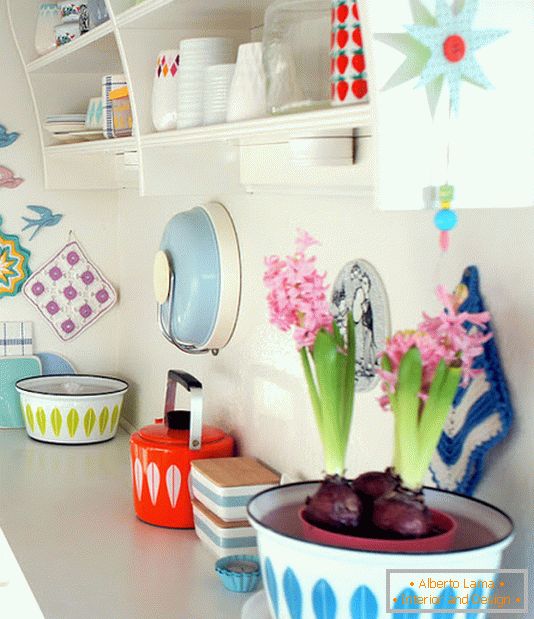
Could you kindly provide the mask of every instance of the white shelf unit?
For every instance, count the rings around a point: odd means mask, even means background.
[[[131,0],[106,0],[110,20],[74,41],[41,57],[36,56],[33,44],[38,5],[37,0],[7,0],[12,29],[28,79],[41,132],[46,187],[52,189],[114,189],[138,184],[141,195],[184,193],[201,189],[215,191],[250,188],[251,184],[241,178],[243,169],[250,171],[251,144],[259,145],[287,143],[292,137],[343,129],[347,131],[359,130],[361,135],[369,136],[373,113],[369,105],[323,110],[155,134],[151,119],[151,93],[155,60],[160,49],[178,48],[180,39],[197,36],[230,36],[238,44],[256,39],[263,25],[264,10],[271,0],[222,0],[216,3],[199,2],[195,0],[147,0],[137,5]],[[100,95],[101,76],[110,73],[124,73],[128,78],[134,123],[134,136],[128,139],[59,144],[42,128],[48,114],[85,112],[89,98]],[[190,172],[196,156],[203,162],[209,161],[218,172],[207,180]],[[72,166],[73,158],[84,174],[64,176],[61,164]],[[350,186],[350,171],[344,170]],[[136,165],[138,182],[134,181]]]
[[[46,184],[47,188],[96,189],[138,186],[141,195],[212,193],[244,189],[251,191],[277,190],[373,196],[380,208],[388,210],[420,209],[435,204],[436,191],[448,175],[456,188],[455,206],[478,207],[533,206],[534,200],[530,171],[534,166],[534,124],[531,120],[534,103],[534,81],[509,69],[517,64],[517,58],[534,56],[534,39],[529,28],[534,16],[532,0],[514,0],[513,12],[503,0],[488,0],[478,5],[476,28],[502,28],[508,32],[496,42],[478,51],[476,56],[495,88],[489,91],[462,83],[460,120],[450,128],[446,86],[434,118],[430,115],[424,89],[416,88],[417,79],[392,89],[383,89],[405,58],[373,35],[377,33],[406,33],[405,26],[413,21],[409,1],[359,0],[371,103],[156,134],[151,121],[151,94],[155,61],[159,50],[178,47],[181,39],[197,36],[230,36],[238,43],[261,38],[264,10],[271,0],[219,0],[210,3],[197,0],[148,0],[136,5],[133,0],[106,0],[111,20],[74,42],[39,59],[33,45],[39,0],[7,0],[11,25],[30,86],[41,133]],[[89,98],[100,95],[101,75],[123,72],[128,78],[134,123],[134,137],[125,141],[104,140],[73,145],[55,145],[41,125],[48,114],[85,112]],[[357,136],[357,156],[355,166],[316,166],[307,168],[291,163],[291,139],[340,134]],[[487,134],[500,118],[506,118],[506,126],[492,132],[490,149]],[[84,174],[64,175],[64,167],[72,169],[72,159]],[[445,169],[447,140],[451,151],[450,176]],[[435,7],[433,0],[423,0],[431,12]],[[514,166],[506,165],[515,154]]]

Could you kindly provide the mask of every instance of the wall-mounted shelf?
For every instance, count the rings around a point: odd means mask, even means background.
[[[212,194],[238,190],[331,193],[375,197],[380,209],[416,209],[435,204],[436,189],[448,177],[456,188],[455,207],[534,206],[534,188],[530,178],[534,163],[534,124],[530,120],[534,106],[534,80],[522,79],[508,69],[521,57],[534,56],[534,40],[529,29],[534,17],[532,0],[514,0],[514,12],[498,0],[479,3],[476,16],[477,28],[502,28],[508,32],[495,43],[477,51],[477,60],[495,87],[492,91],[461,84],[461,117],[450,126],[446,84],[434,118],[430,115],[424,89],[416,88],[418,78],[394,88],[383,89],[405,59],[400,53],[375,37],[374,33],[406,33],[405,26],[413,21],[409,1],[359,0],[362,34],[365,47],[370,103],[262,118],[249,121],[155,133],[151,119],[151,95],[155,61],[160,50],[179,47],[180,39],[201,36],[229,36],[239,43],[260,38],[264,12],[272,0],[219,0],[213,3],[196,0],[146,0],[136,5],[133,0],[105,0],[111,20],[71,43],[39,59],[33,45],[38,3],[34,0],[7,0],[9,18],[30,87],[41,134],[46,187],[56,189],[109,189],[138,186],[141,195]],[[58,144],[41,128],[48,114],[85,113],[89,99],[100,95],[102,75],[123,72],[128,79],[134,124],[134,136],[126,140],[103,140],[78,144]],[[293,138],[338,135],[357,136],[356,165],[339,166],[299,165],[293,149]],[[84,174],[64,174],[74,159]],[[489,129],[506,116],[506,126],[492,132],[488,149]],[[430,12],[434,10],[434,1],[422,0]],[[447,141],[450,145],[450,164],[447,172]],[[513,151],[514,166],[505,165]]]
[[[33,42],[37,10],[34,0],[8,0],[8,9],[12,28],[26,71],[41,129],[46,186],[55,189],[119,188],[125,186],[125,172],[128,180],[126,186],[131,186],[136,164],[140,194],[170,194],[202,189],[214,191],[243,190],[240,171],[246,166],[249,186],[250,166],[244,165],[239,149],[243,146],[286,143],[292,136],[315,135],[343,128],[349,136],[356,128],[360,135],[371,135],[372,110],[369,104],[343,108],[332,108],[247,121],[159,133],[155,133],[151,120],[151,93],[155,59],[161,49],[178,47],[180,39],[197,36],[229,36],[238,44],[258,37],[265,9],[271,0],[221,0],[215,4],[193,0],[147,0],[135,5],[132,0],[106,0],[110,20],[72,42],[41,57],[36,57]],[[120,140],[102,140],[72,144],[57,144],[51,135],[41,128],[48,114],[83,113],[90,98],[99,95],[102,74],[124,73],[128,78],[135,128],[134,137]],[[82,175],[63,175],[62,164],[71,166],[74,157],[86,172]],[[206,160],[218,172],[207,179],[203,171]],[[252,153],[249,149],[244,152],[248,162]],[[110,174],[118,171],[115,185]],[[190,169],[199,168],[198,174]]]
[[[67,73],[72,72],[78,73],[95,72],[99,70],[106,71],[109,66],[109,55],[116,51],[116,44],[113,32],[113,24],[108,21],[66,45],[61,46],[53,51],[27,64],[28,73],[43,72],[48,72],[52,73],[63,72]]]
[[[119,27],[131,26],[136,27],[145,27],[146,19],[153,16],[156,11],[160,11],[173,2],[173,0],[145,0],[144,2],[130,7],[123,11],[115,14],[116,22]],[[167,20],[167,28],[169,22]]]
[[[133,138],[117,138],[115,139],[104,139],[100,140],[75,143],[54,145],[45,147],[45,152],[47,155],[61,157],[75,154],[82,155],[86,154],[88,155],[100,153],[109,154],[121,154],[127,152],[137,152],[137,141]]]
[[[342,114],[335,108],[281,116],[269,117],[239,122],[222,124],[150,134],[141,137],[141,145],[150,147],[226,141],[239,142],[245,141],[263,144],[287,139],[292,136],[307,135],[315,135],[333,130],[356,129],[361,129],[364,135],[370,135],[372,122],[371,106],[367,103],[344,108]]]

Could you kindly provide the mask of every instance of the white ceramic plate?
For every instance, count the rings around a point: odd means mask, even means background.
[[[77,131],[82,131],[85,127],[85,122],[75,122],[57,123],[44,123],[44,129],[51,133],[59,133]]]
[[[79,131],[60,133],[54,133],[53,136],[56,140],[63,142],[69,142],[92,141],[97,140],[104,139],[104,136],[101,130],[96,131]]]

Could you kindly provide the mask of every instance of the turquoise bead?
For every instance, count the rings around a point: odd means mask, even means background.
[[[441,231],[449,231],[453,229],[457,224],[458,218],[455,212],[449,209],[444,209],[446,210],[441,210],[436,213],[434,221],[437,228]]]

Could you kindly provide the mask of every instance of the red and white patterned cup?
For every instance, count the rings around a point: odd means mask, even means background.
[[[342,105],[359,103],[368,101],[368,86],[366,68],[366,62],[358,4],[358,0],[332,0],[332,24],[330,52],[331,56],[331,98],[333,105]]]

